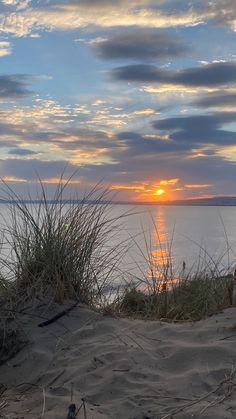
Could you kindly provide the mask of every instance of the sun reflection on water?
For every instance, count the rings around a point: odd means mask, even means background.
[[[148,264],[146,276],[147,282],[148,283],[147,288],[155,291],[159,291],[164,290],[170,288],[174,284],[179,282],[180,277],[174,273],[173,268],[173,259],[174,257],[172,251],[172,238],[168,233],[167,225],[163,208],[159,207],[155,218],[153,221],[153,227],[150,247],[148,250]],[[173,236],[174,232],[173,231],[172,236]]]

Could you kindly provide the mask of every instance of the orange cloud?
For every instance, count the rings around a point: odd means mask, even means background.
[[[33,183],[40,184],[38,183],[47,184],[60,184],[58,183],[72,185],[77,185],[81,183],[81,181],[77,179],[72,179],[68,181],[67,179],[56,178],[52,178],[37,180],[28,180],[23,178],[19,178],[14,176],[4,176],[6,177],[2,177],[2,180],[7,183]]]
[[[116,190],[133,190],[137,191],[146,189],[144,187],[144,186],[122,185],[113,185],[111,188],[111,189]]]
[[[160,185],[164,186],[169,185],[175,185],[179,182],[179,178],[173,178],[175,179],[163,180],[160,181]]]
[[[73,185],[77,185],[81,183],[80,180],[76,179],[70,179],[69,181],[65,179],[57,178],[47,178],[49,179],[44,179],[40,181],[44,184],[64,184]]]
[[[207,188],[213,185],[209,184],[187,184],[183,186],[188,189],[196,189]]]
[[[204,194],[200,195],[186,198],[189,199],[194,200],[197,199],[204,199],[213,198],[216,196],[212,194]]]
[[[12,176],[7,176],[0,178],[3,179],[1,180],[7,183],[27,183],[28,181],[27,179],[19,178]]]

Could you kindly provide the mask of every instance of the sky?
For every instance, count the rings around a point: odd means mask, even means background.
[[[220,196],[236,196],[236,0],[7,0],[1,0],[0,7],[0,177],[18,191],[35,190],[39,178],[52,189],[64,171],[68,176],[73,173],[71,187],[79,194],[99,181],[116,193],[117,200],[147,202]]]

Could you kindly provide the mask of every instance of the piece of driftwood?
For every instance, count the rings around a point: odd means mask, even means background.
[[[78,300],[77,302],[73,304],[73,305],[68,308],[64,310],[63,310],[51,318],[39,324],[38,323],[38,327],[44,327],[49,325],[53,323],[62,317],[67,314],[71,311],[77,306],[78,306],[79,302]]]

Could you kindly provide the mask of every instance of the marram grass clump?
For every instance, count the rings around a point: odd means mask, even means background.
[[[37,201],[30,200],[26,202],[11,189],[9,185],[5,184],[5,197],[8,203],[8,214],[0,230],[0,235],[6,238],[1,240],[11,250],[8,254],[0,256],[0,365],[15,354],[25,343],[20,333],[19,322],[22,315],[29,313],[38,305],[50,307],[54,303],[62,304],[71,300],[97,308],[103,304],[106,299],[106,290],[110,282],[116,279],[116,274],[124,252],[127,251],[127,242],[119,242],[120,219],[126,214],[113,218],[111,201],[109,199],[109,192],[97,186],[84,195],[83,199],[64,200],[64,191],[69,182],[62,179],[57,186],[55,194],[52,199],[48,198],[43,183],[39,181],[40,191]]]
[[[228,240],[226,251],[216,260],[201,246],[199,246],[200,251],[199,256],[194,265],[190,266],[189,272],[186,268],[186,262],[183,261],[182,266],[177,270],[173,265],[173,258],[172,254],[173,236],[170,241],[163,244],[159,235],[158,226],[153,219],[153,224],[154,240],[152,235],[148,235],[143,231],[145,247],[141,248],[138,243],[134,240],[134,242],[141,254],[145,263],[144,269],[140,266],[139,270],[140,274],[133,283],[125,287],[123,294],[118,299],[113,309],[123,315],[153,320],[164,319],[171,321],[196,321],[220,312],[223,309],[232,306],[233,280],[233,274],[228,274],[232,269],[228,263],[228,268],[224,268],[221,264],[223,258],[227,255],[229,260],[229,251]]]
[[[126,289],[124,293],[116,307],[119,312],[129,316],[153,320],[162,319],[180,321],[187,321],[189,320],[196,321],[215,314],[232,305],[232,277],[226,277],[210,278],[199,275],[193,278],[182,279],[174,283],[162,283],[162,287],[159,287],[157,291],[143,291],[137,288]]]
[[[104,296],[104,288],[108,286],[109,281],[114,278],[116,268],[120,261],[125,245],[114,245],[112,240],[119,230],[119,217],[112,218],[111,205],[108,192],[96,187],[84,196],[82,200],[64,200],[65,183],[61,181],[58,185],[53,199],[49,200],[43,184],[41,183],[41,193],[36,203],[25,203],[7,186],[10,216],[7,229],[8,245],[12,248],[11,257],[4,262],[5,268],[8,272],[8,278],[14,285],[17,297],[20,301],[35,298],[44,298],[50,296],[52,300],[61,303],[70,298],[92,306],[97,305]]]

